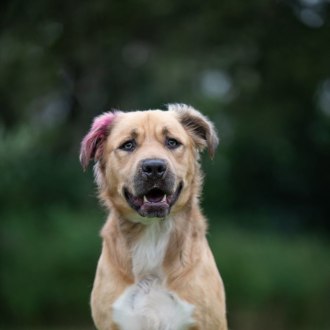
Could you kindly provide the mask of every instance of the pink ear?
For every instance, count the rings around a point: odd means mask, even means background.
[[[109,133],[109,127],[115,117],[116,114],[111,112],[107,112],[95,118],[91,128],[87,135],[84,138],[81,143],[80,157],[80,161],[84,170],[87,168],[89,163],[92,158],[98,159],[102,153],[103,149],[103,145]]]

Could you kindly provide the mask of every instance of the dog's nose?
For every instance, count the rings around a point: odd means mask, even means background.
[[[142,173],[146,176],[151,179],[159,179],[163,177],[166,171],[167,167],[166,163],[164,160],[160,159],[147,159],[142,162]]]

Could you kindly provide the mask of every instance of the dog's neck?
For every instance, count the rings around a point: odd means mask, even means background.
[[[132,268],[135,280],[137,281],[146,277],[147,276],[154,276],[162,279],[164,275],[162,266],[173,229],[173,220],[170,218],[167,219],[159,220],[154,220],[154,222],[146,225],[140,237],[133,244],[131,249],[132,261]]]
[[[174,281],[196,264],[199,258],[199,242],[205,239],[205,221],[197,207],[193,207],[185,211],[161,220],[156,220],[148,224],[135,223],[128,220],[113,212],[102,231],[102,235],[107,246],[109,255],[120,274],[130,282],[135,282],[147,276],[154,276],[167,281]]]

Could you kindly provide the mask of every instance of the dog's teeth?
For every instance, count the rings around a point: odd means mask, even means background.
[[[166,202],[166,194],[164,194],[164,196],[161,202]]]
[[[145,194],[143,198],[144,203],[149,202],[146,197]]]

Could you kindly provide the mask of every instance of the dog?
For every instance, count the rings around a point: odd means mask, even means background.
[[[126,112],[117,111],[105,113],[95,118],[90,130],[81,143],[80,161],[85,170],[92,159],[95,161],[94,172],[100,199],[111,212],[101,232],[103,243],[101,255],[99,259],[91,296],[92,317],[98,330],[227,330],[224,286],[206,238],[206,221],[200,210],[199,200],[203,178],[199,160],[201,151],[207,148],[212,158],[218,144],[218,138],[213,124],[203,115],[192,107],[184,104],[170,104],[167,110],[153,110]]]

